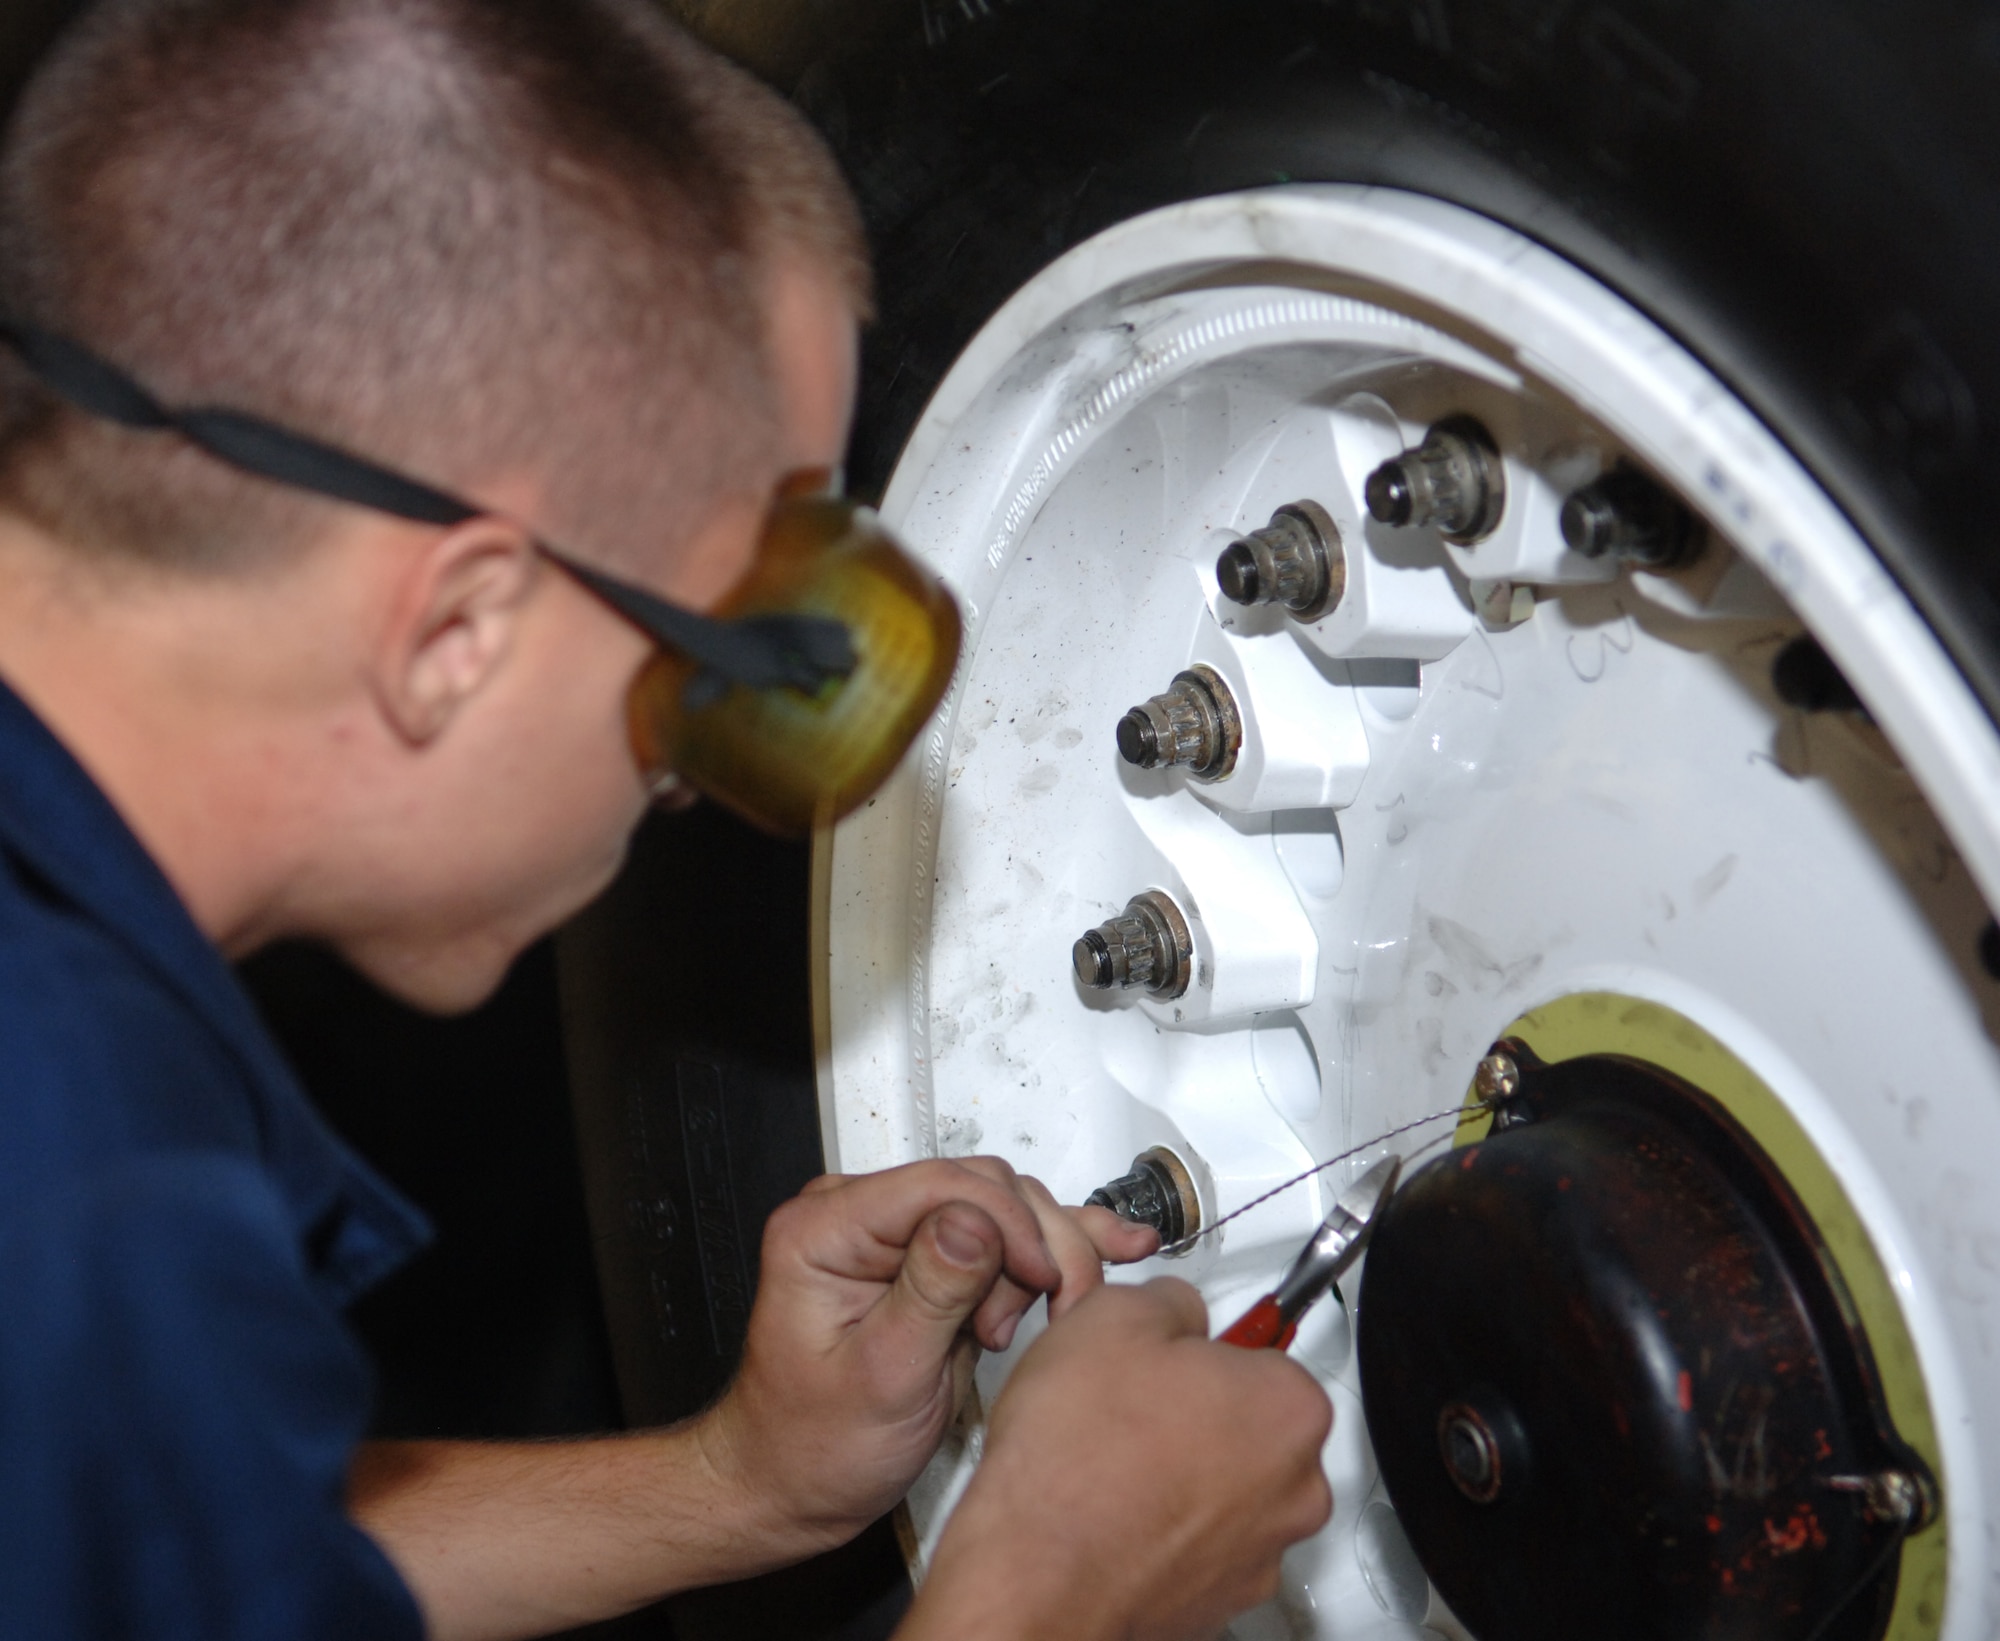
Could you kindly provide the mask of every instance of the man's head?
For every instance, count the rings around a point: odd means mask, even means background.
[[[788,468],[838,460],[867,273],[851,205],[825,153],[786,106],[673,31],[646,0],[104,0],[30,87],[0,159],[0,308],[112,358],[169,403],[226,405],[290,425],[492,506],[495,516],[450,531],[414,528],[237,474],[174,437],[122,431],[67,410],[0,355],[0,509],[71,560],[77,585],[193,597],[266,626],[279,607],[314,623],[261,659],[266,632],[217,639],[257,674],[259,699],[298,702],[300,729],[322,739],[308,787],[318,807],[270,819],[301,838],[284,893],[213,931],[239,946],[281,931],[326,934],[403,992],[444,1005],[474,998],[518,947],[603,883],[641,806],[618,706],[646,645],[535,557],[530,532],[687,604],[710,603],[743,571],[770,488]],[[340,821],[341,838],[305,843],[315,818]]]

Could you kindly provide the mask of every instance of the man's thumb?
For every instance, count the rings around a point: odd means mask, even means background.
[[[903,1334],[912,1351],[941,1358],[950,1351],[960,1331],[992,1289],[1000,1273],[1004,1248],[1002,1230],[986,1212],[967,1203],[949,1203],[933,1211],[918,1227],[886,1304],[892,1328]]]

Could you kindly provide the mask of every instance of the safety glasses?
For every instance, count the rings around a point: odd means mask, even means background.
[[[635,678],[627,703],[634,754],[650,784],[676,777],[768,830],[794,835],[836,821],[870,797],[888,777],[947,689],[962,639],[959,612],[949,593],[900,548],[870,509],[788,485],[774,502],[752,569],[712,617],[688,611],[633,583],[605,574],[538,540],[537,549],[651,638],[661,651]],[[404,475],[254,416],[218,408],[168,409],[126,374],[73,341],[25,324],[0,320],[0,338],[49,389],[79,410],[131,429],[174,432],[239,470],[309,492],[424,524],[449,527],[492,513]]]

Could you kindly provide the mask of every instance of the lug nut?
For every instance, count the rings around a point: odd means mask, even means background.
[[[1200,1201],[1190,1172],[1180,1157],[1166,1147],[1152,1147],[1134,1159],[1129,1173],[1092,1192],[1085,1205],[1109,1208],[1127,1222],[1151,1226],[1158,1233],[1163,1246],[1181,1241],[1201,1229]]]
[[[1701,535],[1693,515],[1662,487],[1634,468],[1621,464],[1569,495],[1560,512],[1560,528],[1565,543],[1577,553],[1594,558],[1609,555],[1646,568],[1671,569],[1688,563],[1699,550]]]
[[[1484,427],[1472,418],[1459,415],[1434,424],[1420,445],[1379,466],[1365,482],[1365,502],[1373,518],[1390,527],[1435,526],[1447,541],[1468,546],[1491,534],[1499,523],[1505,506],[1505,472],[1496,446]]]
[[[1148,890],[1130,900],[1124,911],[1083,935],[1073,945],[1072,955],[1077,980],[1093,990],[1144,989],[1157,998],[1172,999],[1185,993],[1192,973],[1193,945],[1187,922],[1175,902],[1162,891]]]
[[[1233,770],[1242,742],[1241,716],[1226,682],[1211,668],[1199,664],[1177,675],[1168,690],[1129,710],[1116,726],[1117,747],[1124,760],[1141,768],[1184,766],[1197,780],[1222,780]]]
[[[1338,529],[1325,511],[1310,500],[1279,506],[1267,526],[1236,541],[1223,551],[1216,564],[1218,586],[1225,597],[1244,606],[1279,603],[1303,621],[1316,620],[1337,606],[1345,587],[1345,561]]]

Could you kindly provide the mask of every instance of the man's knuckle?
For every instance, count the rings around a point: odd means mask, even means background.
[[[1079,1312],[1087,1311],[1097,1325],[1111,1327],[1129,1333],[1144,1331],[1157,1319],[1160,1308],[1158,1299],[1144,1290],[1124,1284],[1106,1283],[1078,1301],[1076,1307]]]
[[[1200,1325],[1206,1326],[1207,1306],[1198,1290],[1182,1279],[1169,1276],[1153,1278],[1141,1289],[1159,1309],[1175,1319],[1192,1321],[1198,1318]]]
[[[926,1259],[909,1261],[904,1267],[903,1286],[914,1301],[935,1321],[968,1317],[994,1289],[991,1276],[978,1270],[968,1271]]]
[[[997,1156],[983,1154],[963,1159],[962,1166],[969,1171],[977,1174],[993,1183],[1012,1189],[1017,1179],[1016,1172],[1006,1160]]]
[[[1324,1473],[1316,1465],[1313,1473],[1300,1489],[1300,1499],[1296,1517],[1298,1529],[1294,1535],[1295,1539],[1307,1537],[1319,1531],[1332,1516],[1334,1505],[1333,1491]]]
[[[781,1248],[800,1239],[804,1228],[815,1216],[815,1205],[805,1198],[793,1198],[783,1203],[771,1213],[765,1224],[764,1241],[766,1248]]]
[[[1286,1358],[1280,1358],[1287,1370],[1279,1386],[1274,1386],[1274,1396],[1285,1420],[1301,1438],[1311,1436],[1322,1442],[1331,1429],[1333,1417],[1332,1404],[1326,1393],[1307,1370]]]

